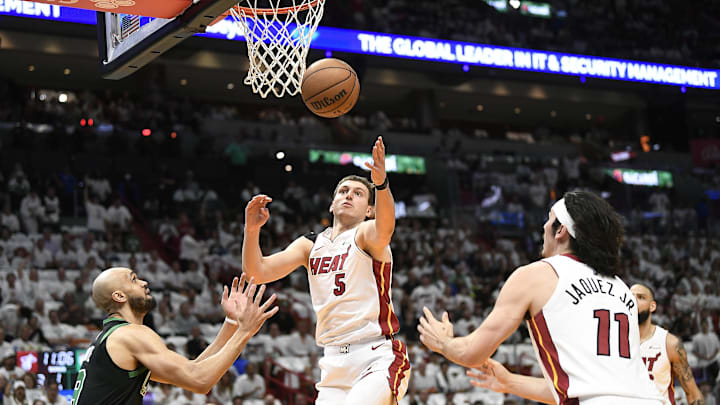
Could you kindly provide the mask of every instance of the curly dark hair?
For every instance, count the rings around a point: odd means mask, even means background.
[[[575,237],[570,236],[570,250],[584,263],[590,267],[598,274],[609,277],[615,277],[620,261],[620,249],[623,243],[624,231],[619,214],[605,201],[594,193],[582,191],[565,192],[564,198],[567,210],[575,223]],[[553,230],[556,231],[561,226],[557,218],[553,224]]]

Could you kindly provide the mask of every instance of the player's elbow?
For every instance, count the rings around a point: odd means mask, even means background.
[[[374,240],[376,246],[385,246],[389,245],[392,239],[394,232],[394,225],[392,226],[377,226]]]
[[[258,277],[260,276],[260,272],[258,270],[260,266],[255,266],[243,264],[242,268],[242,272],[245,274],[248,279],[252,277],[253,279],[254,277],[257,282]]]
[[[246,274],[246,276],[250,277],[254,277],[257,279],[260,274],[260,270],[263,266],[263,259],[261,256],[258,260],[254,260],[243,258],[242,267],[242,272]]]
[[[192,385],[188,387],[189,390],[197,394],[206,395],[210,392],[215,384],[215,381],[210,381],[206,378],[199,378],[194,381]]]
[[[187,371],[185,381],[186,379],[185,389],[197,394],[207,395],[216,383],[211,377],[207,371],[202,369],[197,363],[191,363]]]
[[[389,244],[391,240],[394,233],[394,229],[395,229],[394,225],[393,226],[389,226],[387,229],[384,229],[381,235],[383,239],[387,241],[388,245]]]

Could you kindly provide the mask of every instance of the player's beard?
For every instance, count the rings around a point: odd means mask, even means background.
[[[649,318],[650,314],[650,310],[648,308],[647,310],[639,312],[638,315],[638,324],[643,324]]]
[[[130,309],[136,314],[143,316],[156,307],[156,303],[152,296],[141,296],[139,297],[130,297],[129,302]]]

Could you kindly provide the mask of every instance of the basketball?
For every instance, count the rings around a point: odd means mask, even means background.
[[[333,58],[327,58],[315,62],[306,69],[301,85],[301,92],[305,105],[316,115],[327,118],[335,118],[343,115],[350,111],[356,103],[360,92],[360,84],[356,73],[351,66],[341,60]]]

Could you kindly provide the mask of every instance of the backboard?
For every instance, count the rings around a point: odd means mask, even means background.
[[[169,49],[196,33],[205,32],[206,27],[237,4],[237,0],[196,0],[192,2],[181,0],[102,0],[102,4],[107,3],[107,10],[121,11],[126,2],[135,5],[145,2],[152,3],[157,7],[161,5],[164,9],[154,15],[165,15],[171,18],[156,18],[106,11],[97,11],[97,20],[100,67],[103,77],[107,79],[121,79],[135,72]],[[93,0],[99,8],[98,0]],[[172,13],[179,13],[174,18]]]

